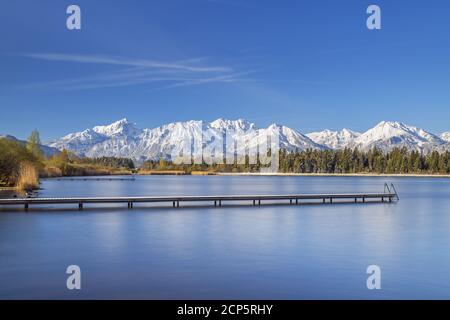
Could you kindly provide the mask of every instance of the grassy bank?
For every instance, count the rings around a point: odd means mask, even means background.
[[[182,170],[142,170],[142,169],[138,171],[139,176],[140,175],[184,175],[188,174],[186,171]]]
[[[39,186],[38,178],[37,178],[39,170],[42,165],[38,157],[31,151],[21,144],[7,139],[0,139],[0,187],[13,187],[26,189],[29,188],[33,189]]]
[[[35,144],[24,145],[8,139],[2,138],[0,141],[0,188],[22,190],[34,190],[39,188],[39,178],[54,177],[81,176],[106,175],[125,175],[132,174],[134,169],[134,164],[130,159],[116,158],[112,157],[92,158],[80,158],[64,150],[60,153],[46,158]]]
[[[39,176],[42,178],[60,177],[81,176],[96,176],[119,175],[130,175],[134,173],[131,169],[123,168],[115,168],[104,166],[72,163],[74,164],[65,164],[64,168],[52,166],[52,165],[47,166],[40,172]]]

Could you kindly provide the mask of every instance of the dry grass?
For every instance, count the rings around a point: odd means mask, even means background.
[[[131,170],[130,170],[123,168],[114,168],[98,166],[95,165],[71,164],[71,169],[70,175],[75,176],[82,176],[113,175],[130,175],[132,174]]]
[[[39,186],[39,175],[37,170],[35,166],[30,162],[23,162],[20,166],[18,178],[16,186],[17,189],[22,190],[28,190],[37,189]]]
[[[191,175],[199,175],[203,176],[210,175],[214,175],[218,174],[216,172],[208,171],[193,171],[192,170]]]
[[[131,175],[132,171],[128,169],[124,168],[115,168],[84,164],[69,164],[65,166],[64,170],[58,167],[51,165],[47,164],[44,168],[40,173],[40,176],[46,178],[68,176],[78,176],[115,175]]]
[[[181,170],[139,170],[138,174],[141,175],[185,175],[186,173],[185,171]]]

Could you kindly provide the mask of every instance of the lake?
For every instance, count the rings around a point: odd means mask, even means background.
[[[185,195],[382,192],[384,181],[394,182],[400,197],[399,203],[356,204],[239,206],[225,203],[221,208],[184,204],[179,208],[172,208],[170,204],[135,204],[134,209],[128,210],[125,205],[111,205],[100,208],[88,204],[83,212],[74,207],[45,206],[24,211],[0,206],[0,299],[26,298],[41,299],[225,299],[450,299],[450,180],[442,178],[314,177],[237,176],[138,176],[135,181],[70,181],[51,179],[43,180],[39,197]],[[67,290],[66,285],[66,267],[77,264],[81,269],[82,290]],[[368,290],[366,284],[368,265],[378,265],[381,269],[381,290]]]

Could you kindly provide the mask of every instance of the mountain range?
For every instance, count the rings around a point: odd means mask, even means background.
[[[96,157],[104,156],[127,157],[139,162],[151,159],[168,158],[175,148],[186,141],[193,141],[195,150],[199,150],[223,135],[224,131],[231,132],[235,141],[239,141],[238,145],[255,144],[258,135],[271,135],[278,132],[280,139],[280,148],[286,149],[290,151],[303,151],[307,149],[327,150],[331,149],[356,148],[366,151],[376,147],[384,151],[389,151],[397,147],[405,147],[409,150],[415,150],[426,153],[436,150],[440,152],[450,150],[450,131],[439,136],[416,127],[393,121],[383,121],[367,131],[362,133],[346,129],[339,131],[333,131],[327,130],[303,134],[298,131],[282,125],[273,124],[266,128],[259,128],[253,123],[242,119],[230,120],[220,118],[212,122],[196,121],[177,122],[171,123],[152,129],[140,129],[136,124],[124,119],[120,120],[108,125],[98,126],[79,132],[69,134],[61,138],[48,143],[49,147],[61,150],[65,148],[81,156]]]
[[[422,129],[399,122],[391,121],[382,121],[374,127],[363,133],[356,132],[346,129],[339,131],[324,130],[324,131],[307,134],[311,139],[332,149],[353,148],[358,148],[365,151],[369,150],[375,147],[384,151],[390,151],[395,148],[400,148],[405,147],[409,150],[415,150],[420,152],[427,153],[434,151],[442,152],[450,149],[450,132],[444,133],[440,136],[431,133]]]
[[[103,126],[98,126],[79,132],[70,134],[49,143],[51,147],[61,150],[65,148],[81,156],[96,157],[105,156],[128,157],[139,162],[151,159],[168,158],[175,149],[187,141],[194,144],[193,150],[200,150],[220,137],[226,132],[238,141],[237,145],[244,147],[256,144],[258,136],[272,136],[277,132],[280,137],[280,147],[289,151],[300,150],[305,150],[309,148],[318,149],[328,148],[316,143],[306,136],[294,130],[284,126],[274,124],[266,128],[258,129],[254,124],[242,119],[234,120],[218,119],[210,123],[199,121],[191,121],[170,123],[153,129],[141,129],[125,118],[109,125]],[[244,154],[245,150],[235,150],[240,154]],[[227,150],[227,153],[234,153],[234,150]]]

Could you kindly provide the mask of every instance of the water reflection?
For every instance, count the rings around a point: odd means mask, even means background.
[[[354,204],[244,207],[229,205],[220,208],[184,205],[178,209],[171,208],[171,204],[154,206],[138,205],[131,211],[120,205],[98,210],[93,206],[84,211],[64,210],[50,206],[26,213],[0,207],[0,298],[213,298],[285,299],[320,298],[450,298],[450,279],[446,276],[450,266],[450,254],[448,250],[450,221],[449,208],[450,185],[446,179],[397,178],[392,180],[400,193],[401,201],[395,204]],[[40,196],[123,196],[172,195],[309,193],[382,191],[385,178],[287,177],[150,176],[138,177],[136,181],[44,181]],[[79,264],[83,271],[85,285],[83,290],[75,295],[65,289],[65,268],[70,264]],[[382,291],[374,293],[365,289],[366,267],[371,264],[381,265],[383,278]]]

